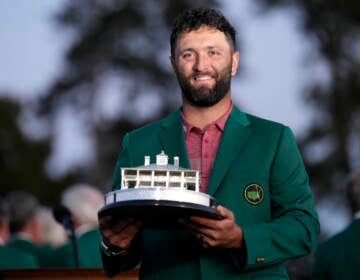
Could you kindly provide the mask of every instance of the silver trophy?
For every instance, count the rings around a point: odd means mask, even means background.
[[[144,226],[148,228],[167,229],[178,227],[178,219],[193,216],[201,216],[216,219],[221,218],[215,208],[216,200],[208,194],[200,192],[200,172],[197,170],[179,167],[179,157],[174,157],[173,164],[169,164],[168,156],[163,151],[156,156],[156,163],[151,165],[150,156],[145,156],[144,162],[143,166],[128,168],[121,168],[121,186],[120,190],[111,191],[105,195],[105,206],[99,210],[99,216],[111,215],[113,218],[132,217],[140,219],[144,222]]]

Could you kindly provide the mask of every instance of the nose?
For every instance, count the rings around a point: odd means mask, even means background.
[[[198,72],[203,72],[207,70],[209,66],[209,61],[208,57],[204,54],[199,54],[196,56],[196,60],[194,66],[194,70]]]

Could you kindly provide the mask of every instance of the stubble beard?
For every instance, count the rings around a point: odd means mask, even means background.
[[[215,85],[210,88],[206,87],[202,87],[196,88],[191,85],[190,81],[194,75],[197,75],[201,73],[194,73],[187,78],[182,72],[176,71],[176,73],[180,87],[181,87],[183,99],[187,101],[190,104],[196,107],[210,107],[216,104],[222,100],[226,95],[229,91],[231,86],[231,65],[223,69],[220,73],[210,74],[210,75],[215,77]]]

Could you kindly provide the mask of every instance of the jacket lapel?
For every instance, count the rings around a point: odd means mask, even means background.
[[[168,117],[163,120],[161,124],[161,130],[159,134],[160,142],[163,148],[165,153],[169,156],[169,159],[177,155],[180,159],[180,166],[184,168],[190,168],[190,164],[188,158],[185,139],[184,130],[180,113],[180,108]]]
[[[233,161],[237,158],[241,148],[244,144],[249,136],[252,130],[249,122],[245,114],[240,111],[234,106],[232,113],[231,113],[227,122],[225,128],[219,147],[216,158],[213,168],[208,188],[208,194],[213,195],[216,191],[225,175],[232,164]]]
[[[232,162],[236,159],[241,148],[249,136],[252,130],[249,122],[245,114],[240,111],[234,106],[233,110],[228,119],[217,154],[213,168],[208,188],[208,192],[211,196],[215,193],[226,173],[232,164]],[[180,109],[179,109],[166,118],[161,123],[161,129],[159,134],[160,142],[166,154],[171,158],[177,155],[180,159],[180,166],[184,168],[190,168],[190,165],[187,153],[184,131],[180,113]]]

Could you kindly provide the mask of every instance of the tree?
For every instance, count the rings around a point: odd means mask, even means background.
[[[311,57],[310,66],[319,62],[314,58],[318,56],[327,67],[328,81],[314,80],[310,81],[304,91],[305,101],[317,111],[311,126],[304,137],[299,141],[311,179],[312,184],[317,196],[330,195],[344,190],[338,186],[353,168],[359,167],[360,159],[359,149],[360,145],[359,125],[360,113],[360,58],[359,54],[360,34],[360,1],[314,0],[295,0],[291,1],[271,0],[258,0],[264,12],[275,7],[291,7],[299,11],[302,29],[307,36],[315,42],[315,47],[309,55]]]
[[[22,190],[27,191],[37,196],[43,203],[48,204],[55,203],[57,199],[62,187],[67,184],[71,180],[70,176],[56,182],[54,182],[47,177],[44,167],[44,163],[49,154],[50,149],[48,141],[34,141],[25,137],[18,124],[21,111],[20,106],[17,102],[7,99],[0,99],[0,155],[0,170],[1,194],[3,195],[15,190]]]
[[[53,123],[60,107],[67,106],[71,107],[77,112],[84,115],[83,124],[88,127],[95,140],[94,149],[96,153],[95,160],[84,169],[75,171],[94,182],[109,189],[111,175],[121,144],[122,137],[125,132],[135,127],[163,116],[179,105],[179,95],[173,90],[178,88],[169,61],[169,27],[175,16],[182,10],[196,6],[215,6],[215,1],[206,0],[198,1],[91,1],[68,1],[65,7],[57,17],[57,21],[61,27],[66,27],[72,31],[73,41],[66,54],[66,67],[61,76],[52,84],[44,98],[38,102],[39,115]],[[116,95],[120,100],[114,114],[110,115],[101,109],[100,103],[106,102],[106,94]]]
[[[313,121],[308,130],[299,142],[309,174],[311,183],[317,199],[328,199],[333,197],[344,198],[347,177],[352,170],[360,167],[360,64],[359,46],[360,42],[360,2],[355,0],[344,1],[334,0],[295,0],[291,1],[275,0],[258,0],[263,12],[268,11],[272,8],[291,7],[299,13],[302,30],[309,40],[314,40],[316,46],[309,55],[310,68],[320,61],[314,58],[319,57],[327,67],[328,78],[326,82],[319,80],[312,80],[304,89],[305,102],[314,108],[316,113]],[[288,265],[293,279],[311,279],[311,258],[303,258]]]

